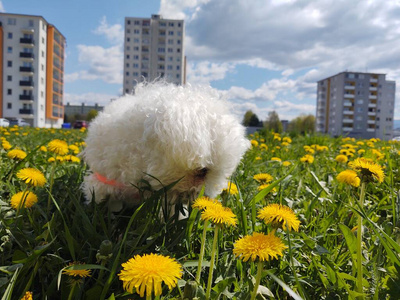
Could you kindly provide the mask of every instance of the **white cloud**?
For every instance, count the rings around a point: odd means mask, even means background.
[[[124,38],[124,31],[121,24],[119,24],[109,25],[105,16],[104,15],[100,22],[100,25],[92,32],[98,35],[104,35],[110,43],[119,45],[123,44]]]
[[[109,48],[105,48],[100,46],[96,46],[78,45],[77,48],[79,53],[78,60],[83,66],[87,66],[87,69],[64,75],[66,82],[70,82],[78,80],[101,80],[107,83],[114,84],[120,84],[123,79],[122,72],[123,54],[121,48],[118,46],[114,46]]]
[[[234,64],[228,63],[217,63],[206,61],[202,61],[198,63],[189,63],[187,66],[187,80],[189,83],[204,84],[208,85],[211,81],[220,80],[225,78],[226,73],[232,72],[234,68]]]
[[[5,12],[7,11],[4,9],[4,6],[1,0],[0,2],[0,12],[4,13]]]

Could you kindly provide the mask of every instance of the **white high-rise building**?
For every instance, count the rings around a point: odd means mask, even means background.
[[[124,93],[131,93],[138,82],[146,81],[150,82],[160,78],[173,83],[180,85],[184,84],[186,80],[186,65],[184,53],[184,39],[185,33],[183,20],[176,20],[164,19],[159,15],[152,15],[152,18],[141,18],[125,17],[124,63],[124,77],[123,89]]]
[[[325,79],[318,81],[317,96],[316,125],[316,131],[334,136],[346,136],[358,138],[379,138],[387,141],[393,137],[393,124],[395,101],[395,91],[396,85],[395,81],[387,81],[384,74],[371,73],[351,72],[346,71]]]
[[[65,37],[60,33],[54,25],[50,24],[41,16],[26,15],[18,14],[0,13],[0,116],[4,118],[23,118],[34,127],[61,127],[64,115],[63,102],[63,86]]]

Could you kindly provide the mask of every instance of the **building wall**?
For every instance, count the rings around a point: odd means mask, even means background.
[[[178,84],[183,84],[186,80],[184,49],[184,21],[164,19],[159,15],[154,15],[150,18],[135,18],[129,17],[125,18],[124,62],[124,82],[123,87],[124,93],[131,93],[137,83],[145,80],[149,82],[163,77],[166,81]]]
[[[390,139],[393,135],[393,124],[395,93],[395,82],[391,81],[386,81],[384,74],[363,73],[351,72],[343,72],[318,82],[317,93],[317,101],[316,124],[317,132],[326,133],[332,136],[338,136],[340,135],[366,139],[373,138]]]
[[[0,20],[3,33],[1,48],[3,53],[2,62],[2,89],[0,102],[2,107],[2,117],[9,118],[23,118],[33,126],[38,127],[61,127],[63,117],[62,113],[55,118],[49,118],[48,109],[49,98],[47,93],[48,81],[48,28],[56,28],[48,23],[43,17],[39,16],[0,13]],[[64,36],[61,41],[65,43]]]

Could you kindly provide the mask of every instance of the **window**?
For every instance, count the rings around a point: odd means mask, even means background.
[[[138,72],[133,72],[133,76],[139,76]]]
[[[179,48],[177,48],[177,53],[180,53],[181,49]]]
[[[138,55],[134,55],[133,58],[134,60],[138,60],[139,58],[139,56]]]
[[[7,81],[12,81],[12,76],[8,75],[7,77]]]
[[[8,39],[12,39],[13,37],[13,33],[9,32],[8,35]]]
[[[139,64],[135,63],[133,64],[133,68],[139,68]]]
[[[173,68],[173,66],[172,65],[168,65],[167,68],[167,70],[172,70]]]
[[[30,19],[28,22],[28,26],[31,27],[35,26],[34,25],[34,21]]]
[[[363,104],[363,99],[358,99],[357,102],[357,104]]]
[[[176,74],[176,78],[180,78],[180,74]]]
[[[168,31],[168,35],[171,36],[175,35],[174,34],[174,32],[172,31]]]
[[[16,25],[16,18],[8,18],[7,23],[9,25]]]
[[[138,29],[134,29],[134,34],[140,34],[140,30]]]
[[[140,21],[136,20],[134,21],[134,25],[140,25]]]
[[[127,46],[126,49],[128,51],[130,51],[130,46]]]
[[[165,27],[166,25],[166,23],[164,22],[160,22],[159,25],[161,27]]]
[[[135,43],[139,43],[140,41],[140,39],[138,38],[134,38],[133,42]]]
[[[168,44],[171,45],[173,44],[173,39],[168,39]]]
[[[127,33],[130,34],[131,33],[129,28],[128,30],[127,28]]]
[[[180,31],[178,31],[177,34],[177,36],[182,36],[182,32]]]
[[[172,48],[168,48],[168,53],[173,53],[173,49]]]
[[[12,103],[9,103],[8,101],[7,105],[7,109],[12,109]]]
[[[45,92],[41,91],[41,97],[44,98],[44,93]],[[43,105],[42,104],[42,106],[43,106]],[[42,108],[42,110],[43,110],[43,109]]]
[[[176,66],[176,70],[180,70],[180,66],[178,66],[180,65]]]
[[[130,55],[126,55],[126,58],[129,59],[130,57]]]
[[[159,47],[158,50],[159,53],[165,53],[165,48],[161,47]]]
[[[7,65],[8,67],[12,67],[12,61],[7,61]]]
[[[7,53],[12,53],[12,47],[7,47]]]
[[[168,61],[172,61],[171,62],[173,61],[173,57],[168,57]]]
[[[127,20],[127,24],[130,25],[131,24],[130,20]]]
[[[42,57],[45,57],[44,51],[41,52]]]
[[[180,26],[181,28],[181,23],[180,22],[177,24],[179,28]]]
[[[167,24],[171,27],[174,27],[174,23],[173,22],[169,22],[169,24]]]
[[[7,89],[7,95],[12,95],[12,89]]]
[[[130,42],[130,38],[128,36],[127,41],[128,42]]]
[[[44,71],[44,66],[45,65],[41,64],[41,70]]]
[[[179,40],[181,39],[177,40],[177,44],[180,45],[181,44],[181,40]]]
[[[42,44],[45,44],[45,40],[43,36],[42,39]]]
[[[129,76],[129,72],[126,72],[126,76]]]

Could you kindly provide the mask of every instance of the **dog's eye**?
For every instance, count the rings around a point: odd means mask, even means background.
[[[195,174],[196,177],[200,178],[204,178],[207,174],[209,170],[207,169],[209,168],[204,168],[197,170]]]

